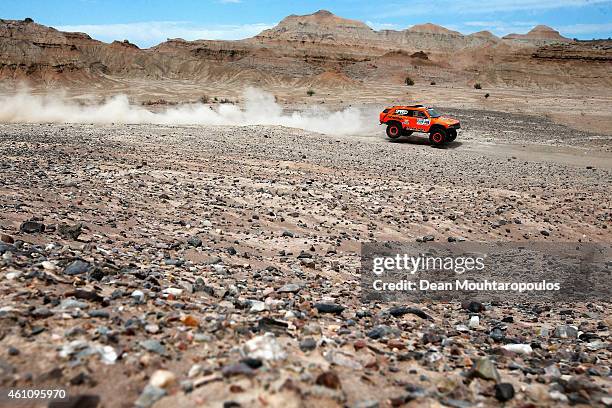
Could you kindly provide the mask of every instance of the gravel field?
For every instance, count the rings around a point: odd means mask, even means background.
[[[493,406],[506,401],[508,407],[583,405],[612,406],[610,391],[610,306],[607,302],[511,304],[483,302],[361,303],[359,279],[360,242],[398,240],[552,242],[612,243],[610,196],[612,176],[611,138],[582,132],[526,116],[464,110],[446,110],[466,124],[456,141],[443,148],[431,148],[425,138],[408,137],[393,143],[385,139],[383,126],[358,136],[330,136],[281,127],[207,127],[136,125],[0,125],[0,295],[0,379],[4,388],[59,387],[68,389],[70,407],[111,407],[280,406],[284,407]]]

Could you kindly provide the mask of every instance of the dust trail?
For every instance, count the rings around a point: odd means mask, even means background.
[[[332,112],[316,107],[301,112],[283,113],[282,107],[276,103],[273,95],[255,88],[247,88],[244,93],[242,107],[230,104],[220,104],[216,109],[200,103],[169,107],[162,112],[153,112],[143,107],[129,103],[127,96],[123,95],[115,96],[100,104],[74,102],[61,95],[33,95],[25,91],[20,92],[15,95],[0,97],[0,123],[47,123],[144,124],[185,125],[279,125],[328,134],[351,134],[360,133],[366,128],[371,126],[370,120],[365,120],[362,112],[356,108],[347,108],[341,111]]]

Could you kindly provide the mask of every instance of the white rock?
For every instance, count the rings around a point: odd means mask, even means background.
[[[254,300],[250,302],[251,306],[249,312],[254,313],[261,312],[265,310],[266,308],[265,302]]]
[[[264,360],[283,360],[288,356],[271,332],[264,335],[255,337],[244,344],[241,350],[242,354],[247,357]]]
[[[14,280],[18,279],[21,275],[21,273],[19,272],[9,272],[5,274],[6,279],[9,280]]]
[[[140,290],[135,290],[131,293],[131,297],[137,298],[141,300],[144,299],[145,293]]]
[[[182,289],[176,288],[167,288],[162,291],[165,295],[166,294],[172,295],[177,297],[182,295],[183,291]]]
[[[518,354],[531,354],[533,351],[532,347],[528,344],[508,344],[501,347],[504,348],[504,349]]]
[[[203,366],[198,364],[194,364],[190,369],[188,372],[188,376],[189,378],[193,378],[199,375],[203,372]]]
[[[51,271],[53,271],[57,269],[57,267],[55,264],[55,263],[48,261],[43,261],[41,264],[43,268],[43,269]]]
[[[150,385],[160,388],[165,389],[175,384],[176,380],[176,376],[173,372],[166,370],[156,370],[152,375],[149,381]]]
[[[478,327],[479,325],[479,317],[477,316],[472,316],[470,319],[469,324],[469,328],[471,328],[473,329]]]

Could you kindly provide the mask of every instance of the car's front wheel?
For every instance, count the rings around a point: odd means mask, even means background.
[[[446,142],[447,138],[447,134],[445,130],[440,128],[435,128],[437,129],[432,130],[429,137],[430,143],[435,146],[440,146],[444,144]]]
[[[448,132],[448,134],[447,141],[450,142],[454,141],[457,137],[457,130],[453,129],[450,129]]]
[[[396,123],[392,123],[387,126],[386,133],[389,138],[394,139],[400,137],[402,132],[402,129],[400,125]]]

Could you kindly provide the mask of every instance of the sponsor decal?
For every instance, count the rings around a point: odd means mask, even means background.
[[[430,120],[428,119],[420,118],[422,119],[417,119],[417,125],[428,125],[430,124]]]

